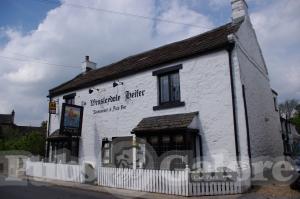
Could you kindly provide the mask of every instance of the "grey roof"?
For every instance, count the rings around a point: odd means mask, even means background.
[[[198,112],[193,112],[191,113],[185,113],[181,114],[167,115],[151,117],[146,118],[142,119],[138,125],[132,130],[132,133],[146,132],[159,131],[167,130],[184,129],[188,129],[194,118],[194,117],[198,115]]]
[[[98,69],[89,71],[84,74],[80,74],[71,80],[49,90],[49,96],[55,96],[80,89],[90,87],[103,82],[112,80],[133,74],[146,70],[161,66],[163,64],[209,52],[210,51],[227,47],[230,43],[228,40],[228,35],[236,32],[239,28],[242,22],[237,23],[229,23],[212,30],[187,39],[166,45],[135,55],[131,56],[112,64],[98,68]]]

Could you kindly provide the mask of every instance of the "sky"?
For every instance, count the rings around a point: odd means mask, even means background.
[[[117,61],[127,56],[169,43],[187,38],[204,32],[231,21],[231,9],[230,0],[75,0],[0,0],[0,113],[9,113],[14,109],[16,113],[16,123],[20,125],[39,125],[43,120],[47,120],[48,106],[48,90],[72,78],[81,72],[80,67],[85,55],[89,55],[91,60],[97,63],[98,67]],[[293,98],[300,99],[300,19],[300,0],[247,0],[252,23],[256,31],[268,69],[272,88],[279,93],[279,101]],[[169,21],[154,20],[158,18]]]

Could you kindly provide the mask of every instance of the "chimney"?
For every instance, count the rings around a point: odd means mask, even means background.
[[[245,0],[231,0],[232,12],[232,21],[235,23],[239,22],[244,19],[244,18],[248,16],[248,6]]]
[[[85,60],[82,64],[82,72],[84,73],[88,71],[96,69],[96,63],[92,62],[89,60],[89,56],[85,56]]]
[[[13,109],[11,115],[12,124],[14,124],[15,111]]]

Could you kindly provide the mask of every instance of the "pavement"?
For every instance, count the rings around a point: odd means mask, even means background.
[[[158,199],[162,198],[167,199],[188,199],[185,197],[153,193],[140,192],[120,189],[110,188],[92,185],[58,181],[54,180],[49,180],[34,178],[36,179],[30,178],[16,179],[4,180],[4,178],[0,178],[0,199],[35,199],[33,198],[43,199],[117,199],[123,198],[128,199],[134,198],[141,199]],[[189,198],[214,199],[291,199],[300,199],[300,192],[292,190],[288,186],[278,185],[266,185],[262,186],[255,186],[250,192],[243,194],[220,196],[187,197]]]

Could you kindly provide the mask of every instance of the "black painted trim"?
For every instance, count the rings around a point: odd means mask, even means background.
[[[180,107],[185,106],[185,102],[183,102],[179,101],[181,102],[176,102],[161,104],[163,105],[154,106],[153,109],[154,111],[159,110],[167,109],[172,108]]]
[[[181,68],[182,70],[182,64],[178,64],[180,65],[177,65],[161,69],[154,71],[153,71],[152,75],[154,76],[163,75],[168,73],[172,73],[180,70]]]
[[[245,91],[245,87],[246,86],[242,85],[243,93],[243,98],[245,113],[246,124],[247,136],[247,140],[248,150],[249,158],[251,158],[251,150],[250,139],[249,128],[248,113],[247,104]]]
[[[250,167],[251,177],[253,172],[252,169],[252,162],[251,147],[250,136],[249,127],[248,112],[247,105],[246,94],[245,87],[246,86],[242,85],[243,97],[243,99],[245,114],[246,125],[247,137],[248,154],[250,163]]]
[[[228,50],[229,60],[230,79],[231,87],[232,104],[233,112],[234,126],[235,144],[236,153],[237,161],[241,160],[240,159],[240,154],[238,138],[237,127],[236,107],[236,101],[235,97],[236,95],[234,85],[233,70],[232,55],[232,51],[234,46],[232,45],[231,47],[226,50]]]
[[[72,94],[65,95],[64,94],[63,99],[67,99],[74,98],[76,95],[76,93],[70,93]]]

